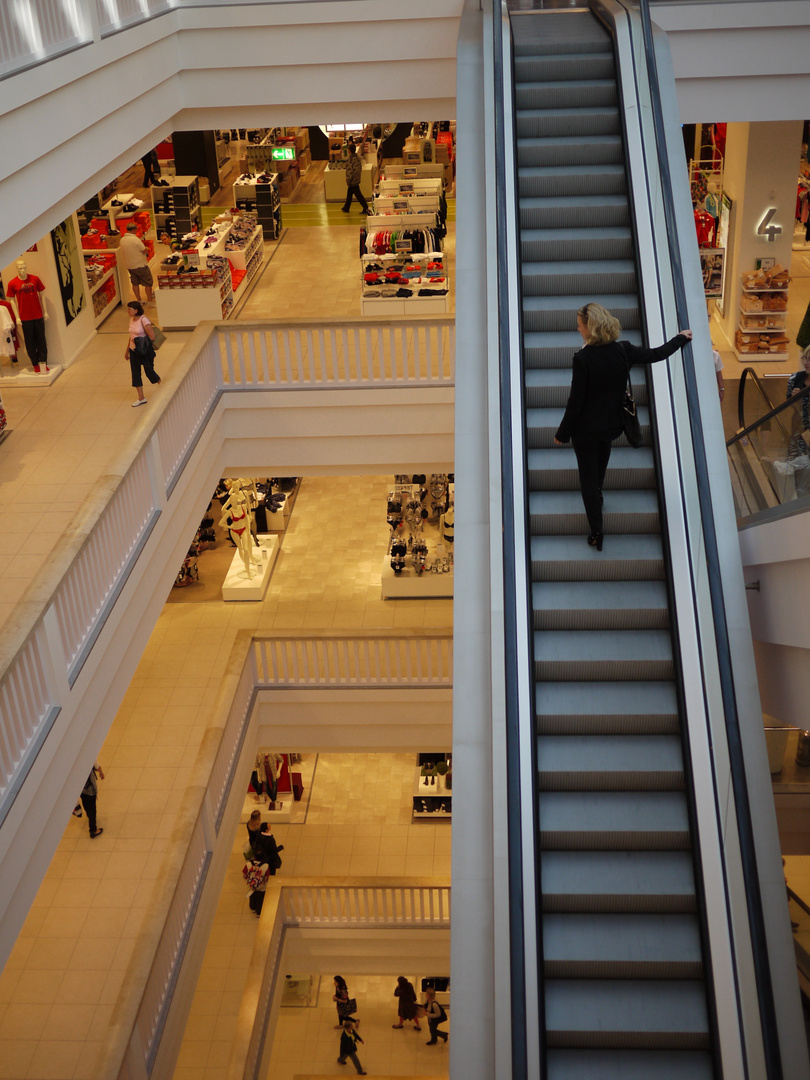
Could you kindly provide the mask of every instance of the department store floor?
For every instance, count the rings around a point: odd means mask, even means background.
[[[388,477],[307,478],[302,485],[266,599],[258,605],[167,603],[98,758],[106,773],[99,796],[100,839],[89,841],[85,819],[71,818],[0,981],[0,1079],[94,1078],[182,797],[205,726],[206,709],[217,690],[237,629],[452,626],[451,600],[380,601],[379,569],[388,531],[382,512]],[[134,409],[123,352],[126,321],[121,308],[108,319],[80,358],[49,388],[1,389],[13,433],[0,445],[0,510],[4,511],[0,548],[0,628],[46,568],[50,554],[126,439],[137,436],[149,409]],[[356,777],[369,761],[321,754],[312,808],[321,800],[324,816],[275,830],[285,846],[283,873],[335,873],[337,862],[348,873],[449,873],[449,825],[410,826],[402,817],[405,776],[413,777],[413,761],[396,754],[374,761],[378,775],[385,775],[372,809],[356,807],[350,821],[337,821],[325,779],[347,768]],[[337,207],[317,207],[322,166],[315,164],[292,199],[281,240],[267,245],[265,266],[238,318],[359,316],[358,212],[347,221]],[[225,1080],[231,1036],[256,920],[248,910],[239,870],[242,832],[234,838],[233,854],[176,1072],[178,1080]],[[353,978],[351,988],[363,1010],[364,1067],[386,1075],[446,1075],[447,1052],[406,1031],[390,1031],[393,977]],[[273,1059],[273,1080],[308,1072],[338,1073],[329,981],[323,980],[316,1009],[284,1010]],[[799,294],[787,322],[792,338],[810,296],[809,271],[793,266]],[[345,552],[327,544],[327,537],[346,533],[345,499],[351,498],[354,569],[347,568]],[[172,333],[160,354],[158,371],[169,372],[188,335]],[[23,515],[8,513],[32,491],[37,490],[37,508]],[[455,227],[451,217],[447,242],[453,284]],[[742,369],[731,353],[723,352],[728,379]],[[318,576],[307,565],[317,552]],[[752,365],[766,372],[776,365]]]
[[[169,603],[160,617],[98,758],[106,777],[100,784],[98,821],[105,833],[91,842],[85,819],[71,818],[0,980],[0,1078],[58,1080],[62,1077],[94,1079],[134,950],[206,724],[237,630],[287,628],[453,627],[450,599],[381,601],[380,572],[389,532],[384,513],[390,477],[306,478],[302,483],[266,597],[262,603]],[[63,532],[126,438],[137,434],[145,409],[134,409],[123,356],[126,319],[120,309],[107,320],[87,350],[50,388],[3,391],[13,433],[0,448],[0,497],[4,510],[31,484],[46,481],[47,513],[16,536],[8,512],[4,517],[0,617],[9,619],[12,611]],[[285,847],[282,874],[450,875],[450,824],[410,823],[414,755],[357,756],[320,754],[307,823],[274,830]],[[361,216],[322,206],[323,225],[286,226],[279,243],[267,245],[265,267],[239,317],[360,317],[357,233]],[[244,825],[239,830],[177,1070],[177,1079],[224,1080],[256,920],[249,910],[241,871]],[[369,1065],[387,1075],[447,1075],[447,1050],[409,1032],[391,1030],[396,972],[389,977],[352,978],[352,992],[362,1006]],[[283,1010],[274,1080],[310,1071],[339,1073],[331,997],[323,981],[317,1009]],[[159,357],[158,371],[168,372],[188,335],[171,334]],[[351,792],[372,765],[377,778],[362,801]],[[455,227],[450,223],[446,249],[452,266]],[[310,1026],[302,1043],[302,1015]]]

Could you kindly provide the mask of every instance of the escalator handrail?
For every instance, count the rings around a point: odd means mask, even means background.
[[[700,408],[694,353],[690,342],[682,351],[687,403],[692,438],[703,539],[726,731],[730,770],[749,925],[753,966],[760,1012],[760,1024],[767,1080],[782,1080],[783,1069],[756,851],[735,687],[729,628],[727,623],[721,564],[711,493],[711,481]],[[638,0],[651,99],[653,127],[655,132],[666,234],[671,238],[670,250],[678,325],[687,325],[688,309],[673,186],[667,154],[666,128],[660,91],[649,0]]]
[[[775,408],[775,406],[766,391],[763,383],[753,368],[746,367],[741,374],[740,385],[738,393],[738,422],[740,427],[745,427],[744,410],[744,402],[746,381],[750,378],[758,389],[769,410]]]
[[[496,244],[500,410],[500,436],[503,575],[504,678],[507,769],[510,777],[507,799],[510,947],[511,1034],[511,1074],[514,1080],[526,1080],[537,1071],[530,1059],[530,1023],[541,1033],[540,1051],[543,1055],[543,1009],[530,1019],[527,980],[532,964],[536,964],[538,984],[543,978],[539,955],[528,957],[525,926],[528,915],[537,923],[536,851],[534,858],[535,876],[531,882],[525,882],[524,851],[537,840],[537,810],[534,790],[522,790],[522,721],[533,726],[534,718],[521,717],[520,700],[534,701],[534,685],[522,685],[525,671],[533,672],[533,636],[530,589],[523,589],[522,603],[517,580],[530,581],[529,543],[525,530],[519,536],[516,521],[521,500],[524,526],[528,519],[528,503],[523,477],[518,475],[513,455],[517,446],[525,474],[526,460],[522,429],[525,410],[521,379],[517,379],[521,401],[515,404],[512,377],[512,355],[522,340],[520,267],[511,267],[508,240],[508,197],[518,206],[517,175],[515,171],[511,194],[507,179],[507,153],[516,161],[516,141],[507,137],[506,109],[516,116],[513,61],[507,94],[504,58],[504,20],[511,38],[511,26],[504,0],[492,0],[496,152],[495,159],[496,197]],[[525,836],[522,800],[531,799],[533,819],[532,837]],[[528,743],[532,777],[537,776],[536,741],[531,737]],[[518,289],[517,311],[513,311],[512,286]],[[511,332],[513,315],[517,323],[517,345]],[[521,651],[529,653],[528,666],[520,664]],[[536,909],[528,914],[525,905],[531,896]],[[538,985],[538,1001],[542,1000],[542,985]]]
[[[757,430],[763,424],[777,418],[790,407],[795,405],[802,399],[807,399],[810,395],[810,384],[803,389],[773,408],[749,426],[739,431],[725,442],[728,448]]]

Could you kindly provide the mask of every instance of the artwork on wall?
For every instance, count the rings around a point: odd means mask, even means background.
[[[82,270],[82,260],[73,219],[69,218],[52,230],[51,235],[55,258],[58,279],[66,325],[70,324],[80,313],[84,305],[84,282]]]
[[[722,299],[724,288],[725,250],[717,248],[701,248],[699,252],[703,279],[705,298]]]

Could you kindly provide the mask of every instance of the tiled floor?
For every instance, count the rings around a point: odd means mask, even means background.
[[[273,826],[277,842],[283,845],[281,876],[354,875],[450,875],[450,822],[411,824],[410,808],[414,774],[414,755],[375,755],[319,754],[306,824]],[[248,907],[241,871],[246,829],[239,827],[173,1080],[226,1080],[236,1013],[244,986],[257,922]],[[368,1053],[359,1055],[367,1071],[389,1075],[447,1075],[447,1053],[443,1046],[425,1048],[426,1034],[390,1030],[395,1018],[392,993],[399,971],[387,977],[352,977],[350,993],[358,998],[363,1038],[367,1039]],[[342,1071],[335,1061],[339,1033],[334,1031],[335,1016],[330,977],[323,978],[317,1009],[284,1008],[276,1032],[270,1076],[274,1080],[290,1080],[297,1073],[337,1074]]]

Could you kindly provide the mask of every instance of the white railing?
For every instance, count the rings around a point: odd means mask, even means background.
[[[443,636],[427,637],[396,632],[390,634],[379,631],[359,633],[351,638],[327,631],[319,635],[290,634],[282,638],[257,637],[254,641],[256,671],[259,684],[301,688],[322,686],[339,687],[382,687],[402,685],[448,686],[452,684],[452,638]]]
[[[118,30],[128,28],[144,21],[154,15],[170,10],[176,6],[175,0],[95,0],[100,33],[104,36]]]
[[[115,491],[80,552],[71,564],[54,599],[54,604],[66,666],[71,673],[96,622],[118,583],[131,557],[135,553],[153,521],[158,509],[152,491],[146,454],[141,454],[136,459]]]
[[[210,858],[210,851],[205,839],[203,818],[197,817],[186,855],[143,995],[136,1023],[136,1030],[144,1053],[146,1068],[150,1071],[158,1048],[163,1025],[185,949]]]
[[[171,494],[221,394],[266,389],[378,389],[382,387],[453,387],[454,319],[420,319],[393,327],[384,319],[317,321],[309,325],[271,321],[246,324],[202,324],[174,366],[185,372],[175,393],[147,430],[140,433],[138,447],[124,450],[123,477],[109,496],[99,484],[95,501],[60,547],[60,556],[40,578],[36,600],[29,602],[17,623],[0,633],[0,655],[4,660],[0,683],[0,824],[7,813],[11,790],[19,785],[49,718],[68,702],[64,691],[34,692],[38,670],[67,671],[70,686],[90,652],[164,506],[171,510]],[[402,633],[400,644],[378,647],[362,639],[351,654],[341,645],[296,641],[288,646],[274,643],[256,657],[262,668],[261,681],[284,681],[286,685],[390,685],[419,678],[432,685],[447,684],[451,670],[447,651],[426,651],[423,643]],[[54,609],[59,641],[42,633],[46,612]],[[37,663],[32,661],[31,647],[17,642],[36,640]],[[270,356],[292,358],[277,366]],[[329,672],[329,683],[322,683],[322,672]]]
[[[453,379],[454,324],[447,319],[424,318],[404,324],[348,320],[312,321],[305,326],[281,324],[273,327],[240,323],[220,327],[218,331],[222,357],[222,388],[329,388],[335,386],[444,386]]]
[[[450,887],[443,887],[395,885],[313,886],[303,884],[284,886],[281,899],[284,924],[288,926],[313,927],[425,927],[448,926],[450,921]]]
[[[135,1058],[151,1071],[204,882],[225,803],[230,795],[235,767],[250,720],[250,706],[256,690],[291,685],[256,667],[257,650],[283,642],[280,634],[253,640],[247,634],[235,643],[232,658],[243,657],[243,669],[235,681],[231,700],[222,706],[226,714],[218,747],[211,749],[206,796],[201,801],[172,898],[136,1010],[133,1034],[128,1041],[126,1059]],[[340,878],[332,886],[313,885],[303,879],[269,887],[276,898],[272,905],[266,902],[267,916],[277,920],[279,933],[273,932],[268,954],[275,966],[262,982],[256,1014],[262,1022],[245,1044],[244,1052],[259,1062],[280,958],[281,932],[284,927],[448,927],[450,918],[450,885],[443,881],[377,879],[372,886],[358,878]],[[319,671],[312,671],[309,686],[333,687],[341,684],[334,678],[342,655],[355,655],[362,644],[362,654],[379,658],[376,668],[386,670],[382,658],[401,647],[415,644],[395,631],[380,631],[371,639],[342,637],[333,631],[333,643],[346,648],[323,654]],[[422,642],[429,653],[449,659],[447,671],[452,673],[452,636],[447,632],[435,632]],[[406,680],[413,689],[437,684],[426,677],[411,676]],[[388,687],[393,683],[387,678],[363,685]]]
[[[60,54],[68,49],[90,41],[89,24],[85,10],[85,0],[5,0],[0,5],[0,76]]]

